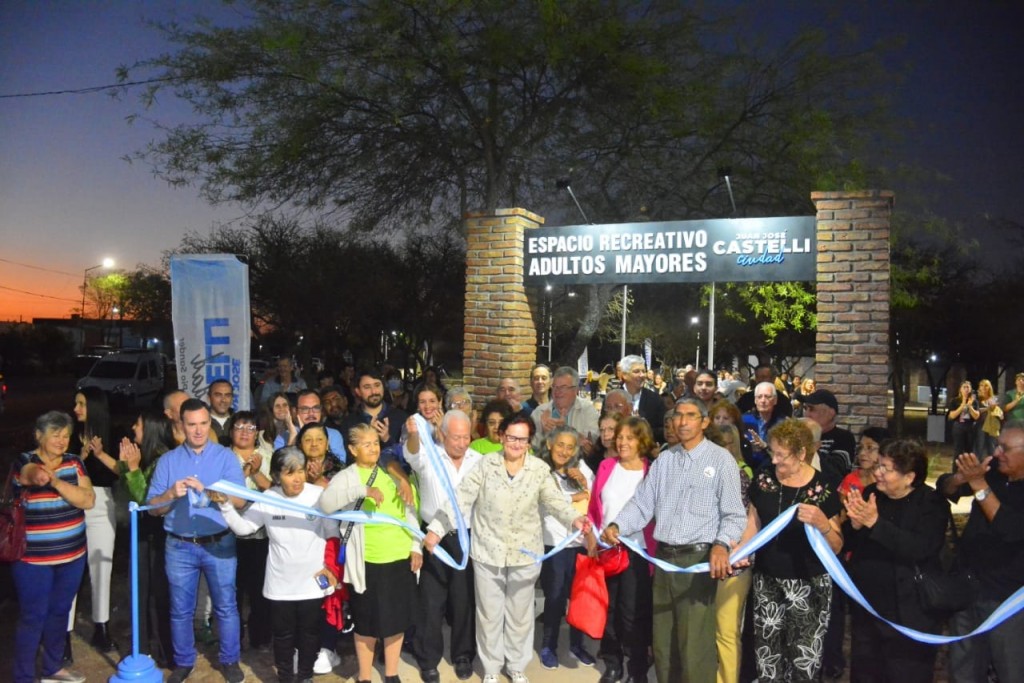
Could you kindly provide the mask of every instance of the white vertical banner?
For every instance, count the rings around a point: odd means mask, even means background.
[[[206,400],[209,385],[216,380],[227,379],[234,389],[234,410],[248,410],[252,404],[249,383],[250,338],[250,315],[248,267],[234,256],[217,254],[177,256],[171,258],[172,315],[179,388],[192,397]]]
[[[585,382],[589,369],[588,347],[585,347],[577,362],[577,370],[580,377],[581,381]]]
[[[646,364],[646,369],[652,369],[652,360],[653,346],[651,338],[644,338],[644,356]]]

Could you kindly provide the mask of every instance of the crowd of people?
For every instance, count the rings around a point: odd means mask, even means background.
[[[842,427],[837,393],[809,378],[778,376],[770,366],[756,367],[748,390],[731,374],[688,368],[653,374],[638,355],[619,361],[615,378],[580,378],[573,367],[533,367],[526,399],[517,377],[503,377],[490,394],[445,387],[438,373],[425,373],[411,390],[394,370],[322,374],[317,388],[309,388],[286,358],[254,397],[255,410],[232,411],[235,395],[229,381],[214,381],[202,399],[170,391],[160,409],[142,411],[128,436],[114,443],[105,395],[88,389],[74,394],[73,414],[49,411],[36,422],[36,448],[17,459],[15,487],[26,499],[28,547],[12,571],[20,602],[12,680],[77,683],[70,638],[79,586],[88,566],[94,629],[91,645],[104,653],[118,650],[109,624],[116,490],[149,510],[141,525],[138,587],[142,644],[178,683],[193,675],[199,639],[214,629],[221,673],[227,681],[242,681],[242,647],[271,650],[279,682],[306,682],[339,666],[338,645],[351,633],[360,683],[371,680],[380,653],[385,683],[396,683],[403,649],[415,660],[424,683],[441,681],[439,666],[446,655],[458,679],[526,683],[525,669],[536,656],[542,668],[593,667],[599,683],[644,682],[652,665],[659,682],[816,681],[848,673],[852,681],[932,681],[937,648],[905,635],[845,596],[819,554],[836,555],[874,611],[894,623],[924,632],[968,634],[1024,583],[1024,372],[1003,398],[983,379],[976,396],[966,382],[949,408],[957,454],[954,469],[929,486],[925,445],[871,425],[857,436]],[[953,682],[1024,681],[1024,615],[1016,614],[990,632],[951,644],[948,671]],[[607,560],[608,619],[596,646],[571,625],[566,651],[558,643],[581,554]],[[951,517],[949,501],[972,495],[972,511],[954,550],[978,598],[954,614],[936,611],[921,595],[922,576],[942,571]],[[764,527],[784,515],[793,516],[755,555],[731,560]],[[339,522],[326,516],[336,512],[368,512],[376,523]],[[842,654],[847,611],[851,630],[849,663]],[[815,528],[823,543],[815,550],[804,527]],[[543,615],[534,614],[536,588],[544,594]],[[208,488],[221,480],[235,486],[227,493]],[[533,651],[536,622],[542,625],[539,651]],[[676,571],[704,562],[707,571]]]

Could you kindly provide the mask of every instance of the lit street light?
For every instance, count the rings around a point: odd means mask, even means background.
[[[101,268],[108,269],[114,267],[114,260],[108,257],[103,259],[101,263],[85,269],[83,276],[82,301],[81,312],[81,319],[84,320],[86,316],[85,305],[85,295],[88,283],[88,273],[94,270]]]
[[[700,329],[698,326],[697,331],[696,346],[695,369],[699,371],[700,365]],[[691,325],[699,325],[700,321],[699,316],[693,316],[691,319]]]

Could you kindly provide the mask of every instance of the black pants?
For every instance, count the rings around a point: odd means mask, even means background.
[[[846,662],[843,652],[843,643],[845,635],[846,612],[847,600],[845,593],[835,584],[833,584],[831,609],[828,626],[825,636],[822,657],[822,671],[828,673],[845,670]]]
[[[652,579],[649,563],[631,550],[627,550],[629,557],[629,567],[622,573],[607,579],[607,586],[609,594],[609,606],[608,619],[597,656],[604,661],[607,667],[623,671],[623,656],[629,656],[629,671],[636,679],[645,680],[649,666],[648,651],[652,643]]]
[[[240,617],[244,615],[244,603],[248,602],[248,614],[244,622],[248,637],[249,646],[254,648],[271,643],[270,610],[269,602],[263,595],[263,588],[268,557],[269,540],[238,538],[236,545],[237,560],[236,579],[236,590]]]
[[[934,680],[937,647],[912,640],[904,636],[856,604],[851,603],[851,683],[929,683]],[[937,629],[924,629],[933,632]]]
[[[414,652],[421,669],[435,669],[443,657],[443,642],[442,625],[446,618],[451,628],[450,654],[452,661],[462,658],[473,660],[475,656],[475,619],[474,578],[472,560],[462,572],[446,565],[430,554],[424,553],[420,575],[419,596],[413,643]],[[457,535],[449,534],[443,537],[440,544],[458,563],[462,557]]]
[[[138,575],[139,623],[140,645],[144,652],[150,652],[156,661],[165,665],[173,662],[173,651],[170,627],[170,607],[169,588],[166,574],[164,553],[165,535],[162,529],[149,527],[140,533],[138,549],[139,570]],[[156,643],[154,648],[150,644],[154,639]]]
[[[566,613],[566,609],[575,575],[576,559],[585,550],[578,546],[564,549],[544,562],[541,569],[540,582],[545,598],[544,606],[542,647],[557,651],[560,627]],[[583,642],[583,633],[570,625],[570,647],[580,647]],[[550,552],[553,546],[545,546],[545,552]]]
[[[301,680],[313,677],[313,666],[319,650],[320,633],[322,618],[322,598],[290,601],[276,600],[268,600],[273,640],[273,654],[279,680],[283,683],[294,680]],[[294,652],[298,649],[298,674],[293,674]]]

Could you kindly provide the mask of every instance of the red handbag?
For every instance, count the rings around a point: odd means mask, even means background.
[[[14,465],[12,464],[0,501],[0,562],[15,562],[21,560],[26,549],[25,509],[22,491],[14,495]]]
[[[625,546],[618,544],[610,548],[599,551],[598,556],[598,560],[603,568],[604,572],[606,578],[618,575],[625,571],[629,566],[629,556]]]
[[[605,580],[605,571],[599,559],[590,557],[585,554],[579,554],[576,559],[576,571],[571,590],[568,612],[566,620],[571,625],[594,639],[603,638],[608,613],[609,597]]]

